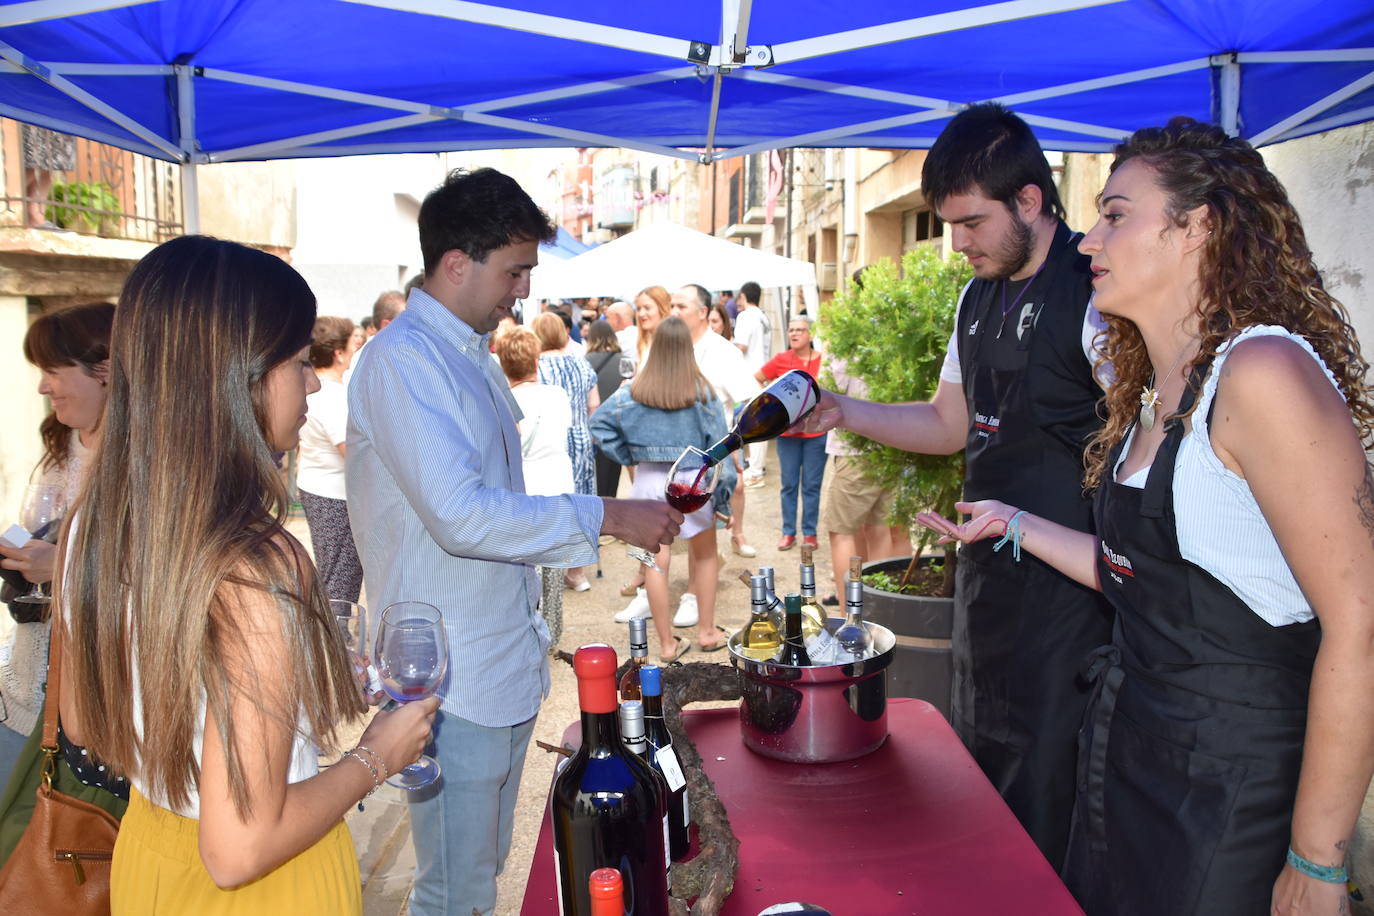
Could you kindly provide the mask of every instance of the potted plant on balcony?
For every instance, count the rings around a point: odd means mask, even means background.
[[[886,258],[864,269],[862,286],[852,283],[823,310],[819,327],[826,352],[845,361],[847,373],[867,385],[869,399],[886,403],[927,400],[934,394],[962,289],[973,273],[962,255],[943,259],[935,249],[923,247],[904,254],[900,268]],[[941,557],[928,555],[937,536],[924,527],[915,532],[914,553],[910,558],[873,562],[865,567],[865,616],[917,641],[914,654],[929,656],[925,661],[907,665],[900,657],[896,665],[911,670],[910,677],[896,676],[948,714],[948,640],[952,623],[952,601],[956,555],[953,545],[946,546]],[[948,456],[914,454],[847,432],[839,433],[860,452],[856,459],[867,477],[892,491],[894,498],[890,523],[910,528],[915,514],[931,509],[949,518],[957,517],[954,506],[962,492],[964,467],[962,451]],[[834,384],[826,372],[821,384]]]

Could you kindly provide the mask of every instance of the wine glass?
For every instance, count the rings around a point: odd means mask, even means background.
[[[20,524],[36,538],[42,538],[60,520],[66,509],[65,489],[54,484],[31,484],[26,489],[21,512]],[[44,593],[41,584],[33,583],[29,592],[13,599],[19,603],[40,604],[50,602],[50,597]]]
[[[636,365],[634,357],[626,355],[620,357],[618,369],[621,378],[627,380],[631,379],[635,376],[636,370]]]
[[[329,603],[335,620],[351,658],[357,678],[366,691],[374,692],[381,688],[369,686],[368,681],[376,678],[376,670],[371,666],[367,651],[367,635],[366,610],[364,606],[356,602],[339,599],[330,599]]]
[[[382,612],[375,647],[375,660],[383,689],[396,701],[402,703],[423,699],[433,694],[447,673],[448,655],[447,637],[439,609],[423,602],[399,602],[389,606]],[[409,790],[419,789],[434,782],[441,773],[439,762],[423,754],[416,763],[406,767],[386,780],[387,784]]]
[[[705,506],[711,499],[719,479],[720,466],[700,449],[693,447],[687,447],[669,470],[665,487],[665,498],[670,505],[687,515]],[[662,572],[649,552],[631,546],[626,553],[654,570]]]

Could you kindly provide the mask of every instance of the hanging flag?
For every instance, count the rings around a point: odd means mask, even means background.
[[[784,182],[784,162],[779,150],[775,149],[768,153],[768,166],[767,189],[765,220],[769,223],[773,223],[777,199],[783,188]]]

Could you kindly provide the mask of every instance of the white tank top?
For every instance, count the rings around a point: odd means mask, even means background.
[[[1335,378],[1306,340],[1282,327],[1265,325],[1246,328],[1219,350],[1191,417],[1192,428],[1180,442],[1173,482],[1173,498],[1181,556],[1223,582],[1262,619],[1275,627],[1309,621],[1315,616],[1293,575],[1245,479],[1225,467],[1211,446],[1207,421],[1223,363],[1234,344],[1251,337],[1282,336],[1298,343],[1321,367],[1333,387],[1340,391]],[[1140,488],[1145,484],[1149,469],[1142,469],[1119,483]],[[1123,460],[1135,431],[1133,426],[1121,454]]]

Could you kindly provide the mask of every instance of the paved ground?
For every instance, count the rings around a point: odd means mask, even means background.
[[[364,916],[396,916],[404,912],[415,860],[402,791],[384,787],[365,803],[363,812],[351,811],[348,819],[359,854],[364,883]],[[750,561],[732,554],[728,534],[720,531],[718,541],[723,560],[716,621],[731,630],[742,625],[749,617],[749,591],[736,579],[741,570],[769,563],[778,569],[780,589],[795,587],[799,554],[796,549],[779,553],[775,548],[780,532],[776,461],[770,460],[765,485],[747,490],[745,512],[747,537],[760,553]],[[587,571],[594,587],[583,593],[564,591],[564,630],[559,646],[569,650],[594,641],[609,643],[622,655],[628,652],[627,626],[614,623],[611,616],[628,602],[618,590],[633,575],[635,563],[626,557],[623,545],[616,543],[602,548],[601,579],[592,568]],[[553,765],[549,754],[531,745],[522,781],[511,853],[500,881],[496,916],[518,916],[545,803]],[[577,719],[576,684],[569,665],[552,662],[552,690],[541,711],[533,737],[557,745],[566,726]],[[672,606],[686,586],[686,546],[676,545],[670,572]],[[831,566],[827,548],[816,552],[818,588],[828,594]],[[291,530],[308,544],[308,533],[303,519],[292,519]],[[724,653],[702,655],[692,652],[685,659],[726,660]],[[651,653],[658,651],[651,635]]]

